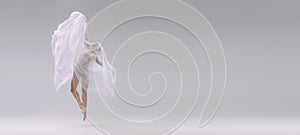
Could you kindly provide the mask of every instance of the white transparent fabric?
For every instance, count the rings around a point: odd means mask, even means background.
[[[87,89],[89,84],[89,75],[91,71],[95,76],[96,74],[95,78],[100,78],[100,80],[95,82],[100,84],[97,84],[99,92],[103,93],[103,95],[112,96],[114,95],[114,85],[115,81],[114,76],[114,69],[107,59],[105,52],[103,48],[99,42],[90,42],[86,41],[87,26],[87,22],[86,18],[82,13],[78,12],[73,12],[70,17],[58,26],[57,30],[53,33],[51,43],[51,47],[54,59],[54,89],[59,90],[63,85],[67,84],[70,86],[70,81],[73,77],[74,72],[81,83],[83,87]],[[95,66],[91,66],[96,62],[97,58],[101,65],[95,63]]]

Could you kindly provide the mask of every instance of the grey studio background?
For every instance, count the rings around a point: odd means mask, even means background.
[[[300,65],[299,60],[300,26],[299,1],[291,0],[284,1],[280,0],[225,0],[184,0],[201,12],[209,21],[214,28],[222,42],[227,62],[227,83],[223,101],[210,126],[222,120],[239,121],[235,124],[251,121],[268,120],[277,123],[276,127],[268,126],[267,130],[272,129],[275,133],[278,128],[300,119],[299,96]],[[12,124],[23,125],[24,121],[39,120],[81,120],[81,115],[71,95],[69,90],[56,92],[53,87],[53,60],[50,48],[51,35],[60,23],[67,18],[72,11],[81,11],[90,19],[99,11],[113,2],[112,0],[64,1],[40,1],[36,0],[22,1],[10,0],[12,1],[0,1],[0,16],[1,20],[0,31],[1,42],[0,53],[1,68],[0,73],[1,77],[0,116],[0,131]],[[286,127],[277,133],[300,133],[293,128]],[[246,133],[255,130],[250,127],[240,132]],[[198,114],[194,113],[190,119],[197,119]],[[220,124],[215,130],[224,130]],[[198,129],[194,132],[199,132],[206,129]],[[264,127],[256,132],[265,131]],[[232,132],[236,128],[232,125]]]

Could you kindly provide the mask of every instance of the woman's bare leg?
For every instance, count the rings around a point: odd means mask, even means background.
[[[77,102],[80,108],[83,108],[81,106],[81,102],[79,94],[76,89],[78,85],[79,81],[75,73],[73,73],[73,77],[71,83],[71,92],[73,96]]]
[[[87,110],[87,88],[83,87],[82,88],[82,94],[83,108],[83,116],[84,114],[83,118],[84,122],[86,120]]]

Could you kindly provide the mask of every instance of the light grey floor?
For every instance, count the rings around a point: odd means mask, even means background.
[[[286,134],[291,135],[299,135],[300,133],[299,124],[300,126],[300,120],[289,120],[284,120],[213,120],[210,124],[203,128],[197,128],[196,125],[193,125],[193,122],[189,122],[176,130],[172,135],[200,135],[198,134],[207,135],[234,135],[232,134],[241,135],[282,135]],[[58,120],[52,119],[6,119],[0,121],[0,134],[3,135],[84,135],[102,135],[102,133],[91,125],[89,122],[83,122],[78,119],[56,119]],[[138,128],[133,130],[139,130]],[[158,129],[161,127],[157,127]]]

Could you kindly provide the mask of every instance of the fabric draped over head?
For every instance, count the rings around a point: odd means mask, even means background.
[[[85,15],[79,12],[73,12],[69,17],[69,18],[59,25],[56,31],[52,34],[51,47],[54,59],[54,88],[57,90],[61,88],[61,87],[72,79],[75,65],[78,61],[79,56],[78,56],[84,47],[85,40],[85,36],[87,29],[87,21]],[[100,92],[105,95],[112,96],[114,95],[113,87],[115,82],[113,78],[114,70],[113,66],[108,62],[104,49],[101,46],[101,50],[96,57],[102,62],[102,66],[94,68],[96,78],[100,78],[101,82],[96,81],[96,85],[102,90]]]
[[[51,47],[54,58],[54,64],[55,68],[54,75],[54,86],[57,91],[62,85],[66,83],[70,80],[72,79],[75,56],[76,50],[78,46],[83,44],[84,39],[84,35],[86,31],[87,27],[86,18],[82,13],[78,12],[73,12],[70,16],[69,18],[59,25],[57,29],[52,36]]]

